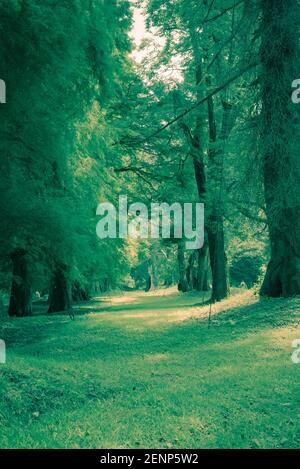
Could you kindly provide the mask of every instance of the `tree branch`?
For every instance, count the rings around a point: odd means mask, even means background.
[[[236,80],[246,72],[255,67],[259,65],[259,62],[255,62],[248,65],[241,70],[240,70],[221,85],[214,89],[210,93],[180,114],[148,136],[136,143],[144,143],[149,140],[156,136],[181,119],[191,112],[198,108],[202,104],[212,97],[217,94]]]
[[[207,18],[208,18],[212,8],[214,4],[215,0],[212,0],[209,7],[207,12],[202,22],[202,23],[206,22]]]
[[[229,7],[225,9],[220,13],[210,18],[207,18],[204,22],[206,23],[217,19],[221,17],[229,11],[235,8],[241,4],[244,3],[245,0],[240,0],[240,1],[236,3],[230,7]]]

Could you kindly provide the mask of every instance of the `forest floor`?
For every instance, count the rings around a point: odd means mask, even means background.
[[[209,304],[202,304],[208,297],[192,294],[181,294],[172,289],[148,293],[132,292],[97,298],[76,308],[74,321],[67,315],[42,315],[43,311],[31,318],[0,320],[0,338],[6,341],[8,363],[0,365],[0,448],[288,448],[300,447],[300,365],[292,362],[292,341],[300,338],[300,298],[269,300],[260,300],[250,291],[235,291],[234,296],[213,307],[210,327],[208,321]]]

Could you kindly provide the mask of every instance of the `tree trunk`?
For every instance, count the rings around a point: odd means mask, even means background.
[[[5,313],[5,309],[2,297],[1,296],[0,294],[0,319]]]
[[[67,266],[63,264],[59,264],[53,274],[50,290],[49,302],[49,306],[48,313],[52,313],[70,310],[71,306],[71,286],[67,274]]]
[[[211,226],[208,235],[209,243],[210,259],[212,271],[212,302],[220,301],[225,298],[229,296],[229,287],[227,267],[227,260],[225,252],[224,240],[223,221],[220,227],[218,227],[220,220],[219,216],[215,221],[211,215],[210,220]]]
[[[26,251],[23,249],[17,249],[11,254],[11,259],[13,263],[13,279],[11,289],[10,301],[9,306],[8,312],[9,316],[23,317],[32,315],[31,299],[32,301],[32,292],[31,287],[28,276],[28,263],[26,257]]]
[[[187,292],[189,288],[188,283],[186,276],[185,256],[184,241],[179,239],[178,244],[178,263],[179,277],[178,290],[183,292]]]
[[[149,292],[152,288],[153,284],[151,274],[149,273],[146,280],[145,292]]]
[[[188,284],[188,289],[191,290],[197,290],[198,270],[198,251],[194,250],[190,255],[188,259],[187,267],[186,272],[186,277]]]
[[[88,301],[90,298],[90,296],[88,292],[88,288],[82,287],[79,282],[80,281],[74,281],[72,285],[72,300],[75,302],[84,301]]]
[[[187,269],[186,270],[186,276],[188,284],[189,290],[204,291],[210,291],[209,275],[210,277],[210,263],[208,243],[205,243],[202,249],[196,250],[189,256]]]
[[[208,244],[206,241],[203,247],[204,248],[197,250],[198,256],[198,266],[197,281],[196,290],[199,291],[209,291],[210,289],[210,266],[209,249]]]
[[[212,96],[208,101],[208,114],[210,142],[209,155],[210,192],[209,209],[208,236],[212,274],[212,301],[220,301],[229,295],[229,284],[227,264],[227,259],[225,251],[224,235],[223,200],[223,190],[224,150],[224,145],[229,135],[233,125],[231,117],[232,106],[223,100],[222,103],[223,107],[222,130],[219,138],[222,147],[217,150],[215,146],[218,139],[215,119],[214,104]]]
[[[299,32],[300,6],[298,1],[292,0],[279,1],[275,0],[264,0],[261,4],[262,11],[261,40],[262,80],[261,84],[262,96],[262,131],[263,167],[266,210],[269,230],[271,257],[260,293],[264,296],[276,297],[283,296],[288,297],[300,294],[300,189],[299,150],[298,146],[299,134],[299,107],[293,104],[291,98],[291,81],[296,78],[300,68],[299,57]]]
[[[157,262],[157,258],[158,254],[157,252],[156,245],[152,245],[151,251],[151,255],[149,261],[149,273],[152,279],[152,286],[154,289],[158,287],[159,285],[158,275]]]

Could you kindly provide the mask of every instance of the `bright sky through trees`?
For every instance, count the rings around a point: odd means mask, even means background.
[[[157,52],[162,51],[166,43],[166,39],[158,35],[156,29],[151,26],[151,33],[146,28],[146,19],[144,9],[133,7],[133,28],[130,34],[136,47],[135,48],[131,55],[136,62],[140,63],[150,54],[155,55]],[[169,66],[161,66],[159,70],[159,77],[162,81],[172,83],[182,82],[183,78],[180,69],[180,57],[178,56],[171,59]],[[140,50],[143,40],[148,40],[150,44]]]
[[[145,56],[145,51],[139,51],[139,48],[144,38],[153,39],[153,36],[146,31],[145,17],[141,9],[135,8],[133,10],[133,27],[131,33],[131,37],[132,37],[136,47],[132,54],[132,58],[139,63],[142,61]]]

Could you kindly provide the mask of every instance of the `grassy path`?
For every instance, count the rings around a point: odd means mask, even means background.
[[[132,293],[97,299],[79,307],[74,321],[63,315],[49,316],[41,315],[29,318],[0,321],[0,338],[5,339],[7,346],[7,365],[0,365],[0,447],[45,448],[85,448],[134,447],[157,448],[296,447],[300,447],[300,366],[292,363],[292,340],[300,338],[299,318],[300,298],[259,301],[248,292],[243,292],[213,308],[211,328],[207,323],[208,306],[203,306],[201,296],[179,294],[172,290],[149,293]]]

